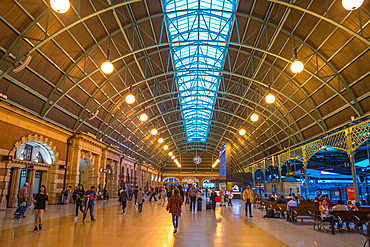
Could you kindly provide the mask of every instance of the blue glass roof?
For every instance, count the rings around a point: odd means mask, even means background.
[[[227,50],[227,46],[224,42],[229,40],[237,3],[237,0],[162,0],[166,17],[167,28],[171,44],[171,49],[174,66],[176,72],[175,79],[178,85],[182,115],[184,119],[186,136],[188,142],[205,142],[207,138],[216,96],[216,92],[219,86],[221,74],[219,71],[222,70]]]

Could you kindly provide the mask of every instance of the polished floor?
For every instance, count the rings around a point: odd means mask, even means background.
[[[173,228],[170,215],[159,202],[144,202],[143,213],[138,213],[135,209],[133,202],[128,202],[127,213],[123,215],[116,199],[111,199],[107,201],[97,201],[95,210],[96,222],[91,222],[89,216],[85,222],[80,219],[74,222],[74,205],[51,205],[44,216],[43,232],[33,233],[33,219],[34,215],[31,210],[27,210],[25,219],[19,220],[13,220],[14,209],[8,209],[0,212],[0,247],[16,246],[65,247],[71,246],[88,247],[103,246],[107,247],[120,246],[140,247],[153,246],[163,247],[170,246],[192,246],[196,247],[221,246],[251,246],[255,247],[272,246],[321,246],[350,247],[363,246],[365,238],[356,232],[341,232],[335,235],[319,232],[312,229],[313,224],[310,220],[298,226],[281,219],[271,219],[263,218],[263,212],[254,208],[254,218],[245,217],[244,207],[240,200],[234,200],[234,207],[222,207],[218,206],[215,212],[205,211],[205,204],[203,200],[203,212],[190,212],[188,206],[184,206],[180,220],[178,233],[173,236]]]

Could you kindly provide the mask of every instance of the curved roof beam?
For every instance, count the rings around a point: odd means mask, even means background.
[[[359,39],[363,42],[368,46],[370,46],[370,40],[369,40],[364,37],[360,35],[354,31],[338,23],[331,19],[321,15],[312,11],[298,6],[294,4],[288,3],[290,2],[286,2],[279,0],[268,0],[268,1],[272,2],[288,7],[299,10],[300,11],[308,14],[323,20],[343,30],[353,36]]]

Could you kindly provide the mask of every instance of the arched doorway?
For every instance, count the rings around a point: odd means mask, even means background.
[[[83,185],[85,188],[89,188],[90,184],[90,175],[92,171],[92,167],[91,162],[88,158],[84,158],[80,160],[79,173],[79,183]]]

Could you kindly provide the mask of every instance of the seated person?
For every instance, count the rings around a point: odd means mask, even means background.
[[[340,211],[348,211],[348,208],[345,204],[344,206],[344,202],[342,200],[338,200],[337,205],[336,205],[332,208],[331,212]]]
[[[275,201],[275,197],[272,195],[270,195],[268,199],[268,201]]]
[[[329,208],[326,201],[323,199],[319,206],[320,215],[323,221],[328,222],[330,222],[330,228],[332,232],[332,234],[336,234],[334,233],[334,229],[335,219],[332,217],[334,216],[330,214]]]
[[[359,209],[354,205],[353,205],[351,201],[347,201],[347,207],[349,211],[359,211]]]
[[[277,203],[282,203],[286,204],[287,202],[287,201],[284,196],[285,195],[281,195],[277,201]]]
[[[290,207],[293,206],[298,206],[298,205],[297,201],[298,197],[294,198],[293,199],[288,201],[287,204],[287,212],[288,216],[287,214],[287,219],[291,218],[289,217],[290,213]]]

